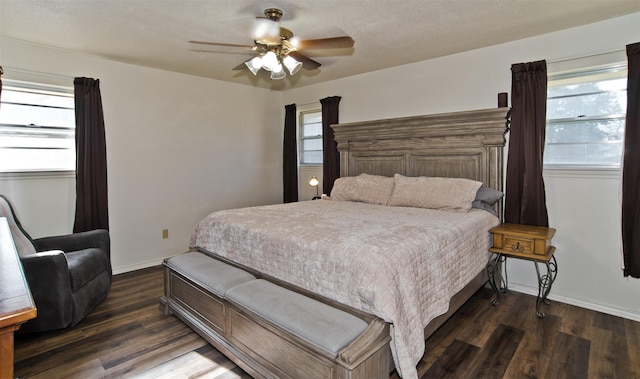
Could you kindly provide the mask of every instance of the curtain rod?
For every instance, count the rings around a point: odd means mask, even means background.
[[[574,60],[588,58],[600,56],[617,53],[622,53],[626,52],[625,48],[620,50],[616,50],[605,52],[589,54],[590,55],[577,56],[575,57],[556,60],[547,61],[548,64],[562,63]]]
[[[42,72],[31,70],[17,68],[5,66],[4,71],[8,72],[12,71],[13,72],[32,75],[43,76],[61,79],[70,80],[74,80],[75,78],[74,77],[65,75],[49,73]]]

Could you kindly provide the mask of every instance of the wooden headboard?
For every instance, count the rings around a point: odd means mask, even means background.
[[[483,182],[485,186],[503,191],[503,151],[510,107],[488,109],[349,123],[337,124],[332,125],[340,154],[340,166],[341,176],[354,176],[364,173],[387,176],[392,176],[397,173],[407,176],[457,177],[472,179]]]

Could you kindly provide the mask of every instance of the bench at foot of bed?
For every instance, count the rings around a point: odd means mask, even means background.
[[[324,378],[357,379],[388,378],[392,365],[389,343],[389,325],[377,318],[357,312],[350,312],[345,308],[319,298],[313,298],[258,277],[246,271],[199,252],[190,252],[165,260],[165,295],[161,300],[165,313],[175,315],[251,375],[257,378]]]

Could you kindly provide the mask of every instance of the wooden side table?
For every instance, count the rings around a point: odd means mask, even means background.
[[[498,305],[500,301],[500,292],[505,293],[508,289],[508,279],[506,269],[506,258],[516,258],[530,260],[534,262],[538,279],[538,294],[536,304],[536,315],[540,318],[544,318],[545,314],[540,309],[540,303],[549,304],[548,296],[557,274],[557,264],[554,254],[556,248],[550,244],[556,230],[552,228],[526,225],[504,223],[490,230],[493,238],[493,243],[489,250],[492,254],[486,267],[488,278],[495,295],[490,302],[494,305]],[[546,267],[546,273],[542,276],[538,264],[543,262]],[[502,264],[503,270],[499,270]],[[504,271],[504,277],[501,276]]]

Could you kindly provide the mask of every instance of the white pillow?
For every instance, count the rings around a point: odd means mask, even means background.
[[[348,201],[361,202],[380,205],[387,205],[387,204],[395,183],[394,178],[375,175],[370,175],[364,173],[354,177],[342,177],[335,180],[330,196],[331,200],[342,201]]]
[[[394,175],[395,185],[388,203],[391,206],[400,206],[446,210],[464,212],[470,211],[478,189],[482,186],[482,182],[461,178],[425,177],[406,177],[399,174]]]

